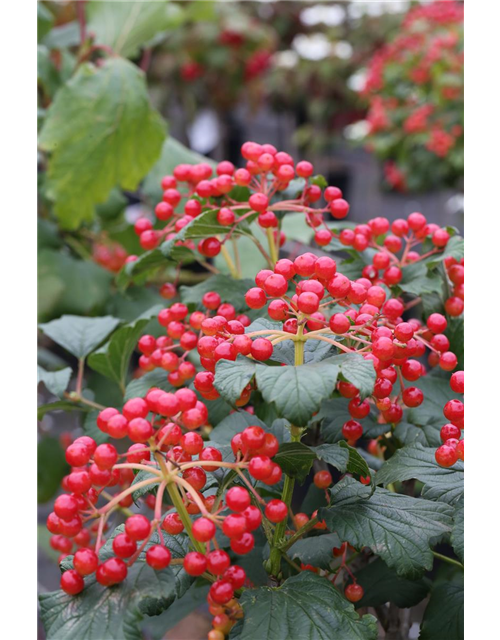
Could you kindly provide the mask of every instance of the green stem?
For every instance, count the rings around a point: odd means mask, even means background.
[[[458,567],[463,570],[464,570],[464,566],[458,561],[453,559],[434,551],[432,551],[433,556],[448,563]]]
[[[180,518],[184,525],[185,529],[188,534],[195,549],[201,553],[205,553],[204,545],[195,539],[192,534],[192,524],[191,520],[175,484],[176,483],[170,482],[166,487],[172,502]]]
[[[270,256],[274,266],[278,260],[278,253],[273,233],[273,229],[268,227],[266,230],[266,233],[268,241]]]
[[[221,253],[225,260],[227,264],[231,274],[233,278],[238,279],[240,277],[238,273],[235,265],[232,258],[224,244],[222,244],[221,247]]]
[[[276,578],[280,572],[282,552],[281,548],[287,525],[287,518],[276,525],[272,542],[270,556],[268,565],[269,573]],[[303,325],[298,326],[297,339],[294,343],[295,347],[295,357],[294,361],[296,367],[303,364],[304,352]],[[285,478],[281,499],[290,509],[295,480],[289,476],[285,474]],[[292,442],[299,442],[301,438],[301,429],[292,425],[290,429]]]

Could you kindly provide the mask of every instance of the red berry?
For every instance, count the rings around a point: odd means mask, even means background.
[[[265,512],[267,519],[274,523],[280,522],[287,518],[288,512],[288,508],[286,504],[282,501],[278,499],[273,499],[266,505]]]
[[[450,386],[453,391],[457,393],[464,393],[464,371],[458,371],[453,373],[450,379]]]
[[[435,453],[435,457],[437,462],[440,466],[448,468],[455,464],[458,459],[458,454],[455,447],[449,446],[445,443],[438,448]]]
[[[78,504],[75,498],[67,494],[62,494],[55,500],[54,507],[54,512],[61,520],[65,520],[69,521],[76,516],[78,509]]]
[[[264,361],[269,359],[273,352],[273,345],[268,339],[264,338],[257,338],[252,342],[251,349],[251,354],[253,358],[260,361]]]
[[[264,291],[258,287],[250,288],[245,295],[245,301],[248,306],[252,309],[259,309],[265,306],[267,300],[266,295]]]
[[[328,487],[332,484],[332,477],[329,471],[325,470],[322,470],[315,473],[313,481],[316,486],[321,489],[324,489]]]
[[[233,598],[234,594],[234,590],[232,585],[229,581],[223,580],[218,580],[211,585],[209,592],[209,596],[215,603],[220,604],[224,604],[228,602]]]
[[[81,549],[77,550],[74,556],[73,563],[74,568],[81,576],[85,576],[94,573],[97,568],[98,564],[98,556],[93,550],[86,548]]]
[[[447,440],[454,439],[460,439],[461,433],[461,429],[457,426],[453,424],[449,423],[443,426],[440,431],[440,437],[443,443],[446,443]]]
[[[156,570],[161,570],[169,566],[171,559],[171,553],[169,549],[162,545],[158,544],[149,548],[146,553],[146,561],[149,566]]]
[[[112,548],[115,555],[121,558],[128,558],[134,554],[137,550],[137,546],[136,542],[129,537],[126,533],[120,533],[113,539]]]
[[[343,425],[342,430],[343,437],[347,440],[355,441],[361,437],[363,433],[363,429],[362,425],[358,422],[354,420],[349,420]]]
[[[355,583],[347,585],[344,592],[347,599],[351,602],[357,602],[363,598],[364,592],[363,588],[359,585]]]
[[[225,535],[230,538],[235,538],[240,536],[247,531],[247,527],[246,520],[244,514],[229,514],[224,520],[222,525],[222,529]]]
[[[207,567],[207,562],[206,557],[202,554],[198,552],[190,552],[185,555],[183,565],[184,569],[189,575],[194,576],[200,576],[206,571]]]
[[[223,579],[231,583],[234,589],[238,589],[243,586],[246,580],[246,574],[243,568],[237,565],[232,565],[227,569],[223,575]]]
[[[207,562],[207,568],[210,573],[217,576],[221,575],[229,568],[230,564],[230,556],[223,550],[217,549],[207,554],[206,558]]]
[[[230,544],[232,550],[240,555],[243,555],[251,552],[255,544],[254,536],[250,533],[246,532],[238,538],[232,538]]]
[[[122,582],[127,577],[127,566],[124,561],[119,558],[110,558],[97,568],[96,577],[97,581],[106,586],[108,586]]]
[[[194,522],[192,527],[192,531],[193,537],[197,540],[201,542],[207,542],[213,538],[216,532],[216,526],[212,521],[205,517],[201,517]]]
[[[118,458],[118,454],[116,448],[112,445],[107,443],[103,443],[97,447],[94,453],[94,461],[100,469],[111,469],[116,462]]]
[[[250,505],[242,512],[245,518],[248,531],[253,531],[257,529],[260,525],[262,521],[262,513],[256,506]]]
[[[65,454],[66,460],[71,466],[76,467],[80,467],[85,465],[89,462],[91,455],[88,447],[83,443],[78,443],[74,442],[67,447]]]
[[[151,523],[145,516],[140,514],[136,514],[128,517],[125,523],[125,531],[130,538],[135,541],[143,540],[149,535],[151,528]]]
[[[253,457],[250,461],[248,469],[250,474],[253,477],[258,480],[263,480],[269,477],[273,470],[273,463],[269,457],[267,456],[258,455],[258,456]]]
[[[60,582],[60,586],[63,591],[70,595],[75,595],[81,592],[85,586],[83,578],[78,574],[76,570],[67,570],[62,574]]]
[[[238,512],[244,512],[249,506],[251,501],[250,496],[248,492],[245,488],[241,487],[232,487],[227,493],[225,497],[225,501],[228,507],[232,510]]]
[[[184,530],[184,525],[182,521],[177,513],[171,513],[166,515],[163,521],[162,527],[165,531],[171,535],[176,535],[180,533]]]

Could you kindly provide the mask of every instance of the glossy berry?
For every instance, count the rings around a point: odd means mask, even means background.
[[[164,519],[162,524],[162,528],[168,533],[172,535],[176,535],[180,533],[184,530],[184,525],[181,520],[177,513],[171,513],[166,515]]]
[[[216,528],[214,523],[207,518],[203,517],[198,519],[193,523],[192,530],[193,537],[197,540],[201,542],[207,542],[213,538],[216,532]]]
[[[156,570],[161,570],[169,566],[171,559],[171,553],[168,548],[162,545],[158,544],[149,548],[146,553],[146,561],[149,566]]]
[[[79,593],[83,590],[85,585],[82,576],[75,570],[67,570],[62,574],[60,582],[60,586],[63,591],[70,595],[75,595]]]
[[[218,580],[212,584],[209,591],[209,595],[211,599],[215,602],[219,604],[225,604],[233,598],[234,594],[234,590],[232,585],[229,581],[223,580]]]
[[[198,552],[188,552],[184,559],[183,565],[184,569],[189,575],[194,576],[200,576],[206,571],[207,567],[207,562],[206,557],[202,554]]]
[[[329,471],[325,470],[322,470],[315,473],[313,481],[314,481],[315,486],[321,489],[325,489],[332,484],[332,477]]]
[[[346,440],[350,440],[353,441],[358,439],[362,436],[363,432],[363,428],[361,424],[354,420],[349,420],[343,425],[342,430],[342,434]]]
[[[121,558],[128,558],[136,552],[137,548],[137,543],[125,533],[120,533],[113,539],[112,548],[115,555]]]
[[[230,564],[230,557],[225,551],[220,549],[217,549],[207,554],[206,558],[207,560],[207,570],[211,573],[216,576],[221,575],[229,568]]]
[[[357,602],[362,599],[363,595],[364,595],[364,591],[362,587],[356,583],[348,584],[344,592],[347,599],[351,602]]]
[[[243,512],[249,507],[251,502],[249,492],[244,488],[235,486],[228,490],[225,497],[225,501],[228,507],[232,510],[236,512]]]
[[[85,576],[94,573],[97,568],[98,564],[98,557],[96,553],[90,549],[83,548],[76,551],[73,560],[73,564],[74,568],[81,576]]]
[[[266,518],[272,522],[277,523],[282,521],[287,518],[288,512],[288,508],[286,504],[282,501],[278,499],[273,499],[266,505],[265,512]]]
[[[247,532],[236,538],[232,538],[230,542],[231,549],[236,553],[240,555],[244,555],[251,552],[254,547],[255,543],[254,537],[251,533]]]
[[[145,539],[149,535],[151,528],[151,524],[145,516],[140,514],[130,516],[125,523],[125,532],[131,539],[135,541],[139,541]]]
[[[456,463],[458,459],[458,454],[455,447],[450,446],[445,443],[438,448],[435,453],[435,458],[438,464],[443,467],[450,467]]]

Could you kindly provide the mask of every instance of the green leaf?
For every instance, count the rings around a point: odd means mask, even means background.
[[[432,569],[433,561],[430,545],[432,539],[450,531],[452,524],[452,508],[448,505],[394,493],[379,488],[370,496],[370,489],[350,478],[345,478],[331,489],[331,507],[320,509],[318,516],[325,521],[329,529],[334,530],[342,540],[348,542],[357,548],[367,546],[384,560],[389,567],[395,569],[398,575],[410,578],[418,578],[427,570]]]
[[[65,315],[58,319],[40,325],[40,329],[55,342],[63,347],[69,352],[79,359],[84,358],[103,342],[106,337],[115,329],[120,322],[119,320],[110,316],[106,316],[98,318],[91,318],[69,315]]]
[[[54,411],[81,411],[86,412],[90,409],[87,406],[76,403],[76,402],[60,400],[58,401],[41,405],[37,408],[37,419],[41,421],[45,414]]]
[[[145,563],[145,554],[149,547],[160,542],[156,531],[136,562],[130,567],[125,581],[111,588],[104,588],[97,583],[94,576],[86,577],[84,590],[76,596],[69,596],[62,591],[57,591],[40,595],[41,614],[48,640],[67,638],[78,640],[142,640],[140,625],[145,615],[157,615],[164,611],[185,594],[192,584],[194,579],[187,575],[181,565],[176,565],[156,572]],[[188,550],[187,536],[170,536],[162,532],[164,542],[171,552],[173,558],[183,558]],[[112,542],[115,536],[124,531],[124,525],[119,525],[99,553],[100,561],[113,557]],[[65,569],[70,568],[71,563],[67,557],[63,565]]]
[[[158,33],[170,27],[172,23],[168,0],[157,0],[153,2],[146,0],[131,2],[110,3],[109,1],[91,0],[88,4],[86,9],[89,31],[95,33],[95,42],[111,47],[115,53],[124,57],[132,58],[137,56],[141,48]]]
[[[217,363],[214,382],[214,386],[223,398],[228,402],[233,405],[240,397],[243,390],[255,375],[256,365],[255,361],[242,355],[238,355],[235,361],[221,360]]]
[[[306,341],[304,345],[304,364],[309,364],[322,361],[331,356],[335,349],[332,345],[323,341],[310,339]],[[271,360],[293,366],[295,361],[295,343],[291,340],[285,340],[277,344],[274,348]]]
[[[191,287],[181,286],[179,291],[182,302],[187,305],[193,305],[201,308],[201,300],[204,294],[208,292],[215,292],[219,294],[223,303],[231,303],[237,311],[244,311],[248,309],[245,300],[245,295],[249,288],[255,285],[254,281],[249,279],[242,279],[238,280],[223,274],[219,274],[210,277],[204,281]]]
[[[266,402],[274,402],[279,415],[287,419],[296,426],[305,426],[312,416],[319,408],[322,401],[333,393],[337,379],[340,366],[323,361],[318,363],[306,365],[294,366],[274,367],[258,364],[256,368],[256,380],[259,389]]]
[[[287,554],[291,559],[323,569],[329,569],[333,560],[332,549],[341,547],[342,542],[336,533],[330,533],[317,536],[314,536],[299,540],[293,544],[287,552]]]
[[[388,567],[381,559],[379,557],[356,573],[357,582],[364,588],[364,596],[356,605],[356,607],[376,607],[381,606],[388,602],[394,603],[399,608],[413,607],[426,597],[430,587],[430,581],[426,578],[411,580],[398,576],[396,572]]]
[[[289,442],[281,445],[277,454],[274,456],[273,461],[279,465],[286,474],[297,479],[301,484],[309,473],[313,462],[317,457],[315,452],[311,448],[300,442]]]
[[[138,378],[133,380],[127,385],[124,398],[124,402],[135,397],[144,397],[151,388],[152,387],[157,387],[165,391],[171,392],[176,390],[170,384],[167,379],[168,373],[162,369],[156,369],[147,373]]]
[[[65,454],[57,437],[42,437],[38,444],[37,451],[37,480],[38,502],[46,502],[52,498],[58,490],[62,479],[70,469],[65,459]]]
[[[454,515],[454,523],[451,536],[451,542],[454,550],[461,562],[464,563],[464,504],[462,500],[456,507]]]
[[[352,419],[348,409],[349,400],[340,397],[325,401],[321,405],[320,411],[313,419],[313,423],[321,422],[321,433],[322,437],[326,442],[331,443],[343,440],[342,429],[345,422]],[[359,422],[363,425],[363,436],[371,438],[379,436],[388,430],[387,425],[377,423],[374,412],[370,414]]]
[[[46,370],[40,366],[38,366],[38,383],[43,382],[48,391],[57,396],[62,397],[68,386],[72,371],[71,367],[67,367],[59,371],[51,372]]]
[[[141,283],[159,269],[164,268],[173,263],[186,262],[192,261],[193,257],[193,251],[184,246],[177,245],[175,240],[169,240],[164,242],[157,248],[142,254],[134,261],[125,265],[117,276],[117,285],[121,288],[125,288],[130,282]]]
[[[418,262],[402,268],[403,275],[402,279],[398,286],[402,291],[419,296],[424,293],[437,293],[442,295],[443,287],[443,280],[440,275],[428,271],[424,263]]]
[[[464,370],[464,319],[463,315],[460,317],[448,317],[448,325],[445,333],[450,342],[450,349],[457,357],[458,361],[456,370]]]
[[[175,601],[175,607],[170,607],[164,612],[157,616],[148,617],[144,619],[144,627],[148,632],[143,636],[155,640],[161,640],[165,638],[165,634],[195,610],[205,605],[209,588],[209,584],[199,583],[195,583],[190,588],[185,595]]]
[[[464,478],[463,463],[459,461],[450,468],[445,468],[438,465],[435,459],[435,448],[425,448],[418,444],[414,444],[400,449],[385,463],[375,477],[375,483],[387,485],[394,482],[415,479],[425,484],[427,488],[438,492],[442,501],[453,504],[463,496],[464,486]]]
[[[463,584],[459,584],[454,582],[446,582],[434,586],[431,591],[431,596],[423,617],[419,638],[419,640],[464,640],[464,591]]]
[[[240,600],[245,616],[234,628],[230,636],[230,640],[288,640],[301,638],[315,640],[377,640],[377,621],[372,615],[358,616],[353,606],[345,600],[329,581],[313,573],[307,571],[290,578],[279,588],[261,587],[257,589],[245,590]]]
[[[161,187],[161,181],[164,176],[172,173],[175,167],[179,164],[191,164],[208,163],[215,169],[216,163],[210,159],[203,156],[187,148],[174,138],[170,136],[163,143],[160,157],[154,165],[146,177],[142,186],[142,190],[148,197],[151,202],[155,204],[162,199],[163,191]]]
[[[40,320],[46,321],[64,314],[86,315],[103,312],[105,304],[109,298],[112,274],[90,261],[78,260],[68,255],[49,249],[42,249],[37,256],[38,300],[38,315]],[[77,288],[74,283],[79,283]]]
[[[393,433],[396,438],[404,445],[410,445],[415,443],[419,443],[426,447],[439,447],[442,443],[440,437],[440,427],[439,423],[432,423],[420,426],[416,426],[407,422],[400,422],[397,425]]]
[[[444,251],[436,256],[432,256],[430,259],[426,260],[426,266],[430,269],[436,266],[447,258],[452,257],[459,261],[464,257],[464,239],[456,234],[455,236],[451,237],[447,244]]]
[[[371,360],[365,360],[360,354],[344,354],[328,358],[327,362],[340,366],[340,374],[342,378],[354,385],[359,389],[360,395],[363,399],[371,394],[376,380],[376,373]]]
[[[103,375],[110,378],[119,384],[124,388],[129,367],[130,359],[144,328],[149,322],[151,318],[156,316],[163,307],[159,305],[150,309],[141,315],[133,322],[123,326],[113,333],[112,337],[103,347],[91,354],[88,360],[89,366]]]
[[[191,239],[200,239],[220,234],[225,235],[228,233],[228,227],[219,224],[217,218],[218,210],[211,209],[202,213],[191,221],[175,236],[174,241],[185,241]],[[253,221],[259,215],[256,213],[249,216],[245,222],[234,228],[233,236],[236,236],[249,233],[244,225]]]
[[[344,440],[336,444],[325,444],[312,448],[318,458],[323,460],[336,468],[343,473],[348,472],[364,477],[370,476],[370,471],[366,462],[354,447],[349,446]]]
[[[85,221],[90,221],[94,218],[95,205],[106,201],[112,189],[118,185],[133,192],[159,154],[165,134],[165,126],[159,114],[151,108],[147,93],[144,74],[134,65],[119,57],[108,58],[99,68],[89,63],[82,64],[74,75],[58,92],[48,111],[40,136],[39,144],[42,149],[51,153],[48,170],[48,196],[55,201],[54,211],[65,229],[76,229]]]
[[[39,1],[37,4],[37,29],[38,41],[41,41],[45,36],[51,29],[54,23],[54,17],[50,11]]]

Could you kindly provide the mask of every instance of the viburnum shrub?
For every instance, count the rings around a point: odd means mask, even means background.
[[[367,118],[370,128],[366,139],[367,147],[383,161],[386,182],[394,189],[401,191],[425,189],[443,186],[460,186],[464,169],[463,104],[463,57],[464,53],[463,32],[464,3],[438,1],[430,4],[413,6],[408,12],[396,37],[375,54],[369,66],[365,87],[362,93],[369,101],[370,109]]]
[[[70,408],[87,412],[83,434],[66,443],[65,457],[69,468],[47,521],[51,546],[60,553],[61,591],[41,595],[42,614],[49,637],[98,638],[105,624],[109,638],[140,638],[141,625],[179,601],[197,605],[206,596],[213,619],[209,640],[233,638],[282,640],[301,637],[377,639],[377,620],[365,609],[390,602],[402,607],[414,606],[431,592],[422,627],[426,638],[438,638],[445,618],[460,626],[463,530],[464,391],[462,321],[464,290],[463,242],[452,229],[435,226],[419,211],[392,222],[380,216],[358,225],[342,222],[350,208],[339,189],[326,183],[307,161],[298,162],[271,146],[247,142],[243,146],[244,169],[223,161],[213,170],[209,164],[181,164],[161,180],[165,195],[154,211],[163,228],[142,217],[134,225],[146,253],[130,259],[118,277],[118,284],[154,275],[165,261],[197,261],[216,271],[210,259],[222,253],[232,276],[216,273],[192,287],[163,282],[159,293],[169,302],[124,326],[111,316],[90,319],[67,316],[40,326],[45,334],[79,359],[75,390],[66,392],[69,376],[42,371],[41,380],[62,400],[41,409]],[[281,219],[288,212],[303,213],[321,249],[304,247],[281,255]],[[85,364],[118,383],[125,397],[118,406],[101,405],[84,386]],[[252,280],[239,278],[236,242],[243,235],[254,240],[267,264]],[[435,562],[449,564],[448,582],[435,585],[423,578]],[[127,383],[127,368],[137,346],[139,375]],[[297,176],[303,180],[294,198],[281,196]],[[267,248],[252,232],[251,222],[266,230]],[[294,489],[307,481],[307,495]]]

